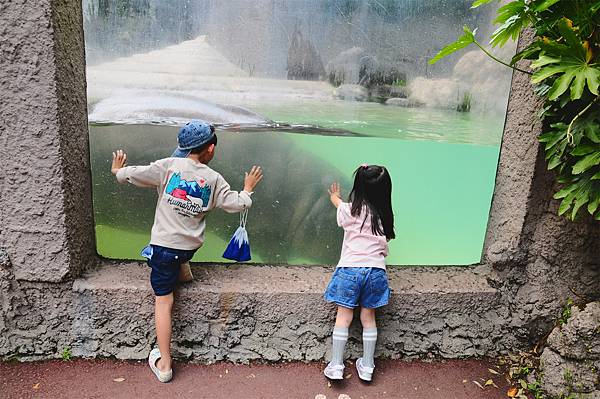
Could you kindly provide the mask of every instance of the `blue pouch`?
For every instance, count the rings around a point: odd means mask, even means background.
[[[147,246],[143,248],[140,254],[143,257],[149,260],[150,260],[153,254],[153,249],[151,245],[147,245]]]
[[[247,221],[248,211],[246,208],[240,215],[240,225],[232,237],[223,255],[223,258],[240,262],[251,260],[249,241],[247,232],[245,227]]]

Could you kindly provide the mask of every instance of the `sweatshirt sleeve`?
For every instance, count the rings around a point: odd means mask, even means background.
[[[220,208],[229,213],[241,212],[245,209],[250,208],[252,204],[251,194],[244,191],[239,192],[231,190],[229,185],[221,175],[218,175],[215,190],[215,199],[214,208]]]
[[[158,187],[165,177],[167,168],[165,167],[164,163],[161,160],[150,163],[152,164],[145,166],[131,166],[122,168],[117,171],[116,178],[119,183],[126,183],[128,182],[139,187]]]

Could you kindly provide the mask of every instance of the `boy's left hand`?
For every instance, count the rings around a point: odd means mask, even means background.
[[[127,157],[126,153],[122,150],[116,150],[118,151],[112,153],[112,161],[111,172],[115,175],[116,175],[118,170],[126,166],[126,161]]]

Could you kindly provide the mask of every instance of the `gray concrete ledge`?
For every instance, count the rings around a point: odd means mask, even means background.
[[[329,267],[291,267],[236,265],[230,266],[197,266],[193,268],[196,280],[180,287],[176,293],[173,343],[175,356],[199,362],[226,360],[235,362],[293,360],[311,361],[326,358],[336,308],[321,298],[333,270]],[[438,356],[451,358],[495,355],[496,344],[502,337],[499,320],[503,318],[498,291],[489,286],[481,268],[390,268],[388,272],[393,293],[391,303],[381,311],[379,316],[380,336],[377,354],[382,357],[411,357]],[[73,321],[71,331],[74,355],[83,357],[102,356],[136,359],[145,357],[155,341],[153,322],[153,297],[149,282],[149,268],[143,264],[115,262],[73,281]],[[361,348],[359,323],[357,319],[352,327],[348,355],[356,356]]]

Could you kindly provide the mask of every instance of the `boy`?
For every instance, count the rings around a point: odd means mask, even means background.
[[[113,154],[111,171],[116,177],[119,183],[129,183],[142,187],[155,187],[158,191],[158,198],[151,235],[150,245],[144,249],[144,255],[148,257],[148,265],[152,268],[150,278],[155,297],[155,319],[158,347],[152,350],[149,357],[149,365],[160,382],[169,382],[172,377],[170,346],[171,334],[171,312],[174,299],[173,291],[179,277],[181,265],[188,262],[204,242],[205,214],[215,208],[220,208],[230,213],[242,211],[252,205],[251,194],[263,175],[260,167],[255,166],[245,174],[244,189],[240,192],[233,191],[221,175],[206,166],[213,158],[217,141],[213,126],[203,121],[194,120],[182,127],[178,136],[178,146],[171,158],[160,159],[147,166],[126,166],[126,154],[120,149]]]

